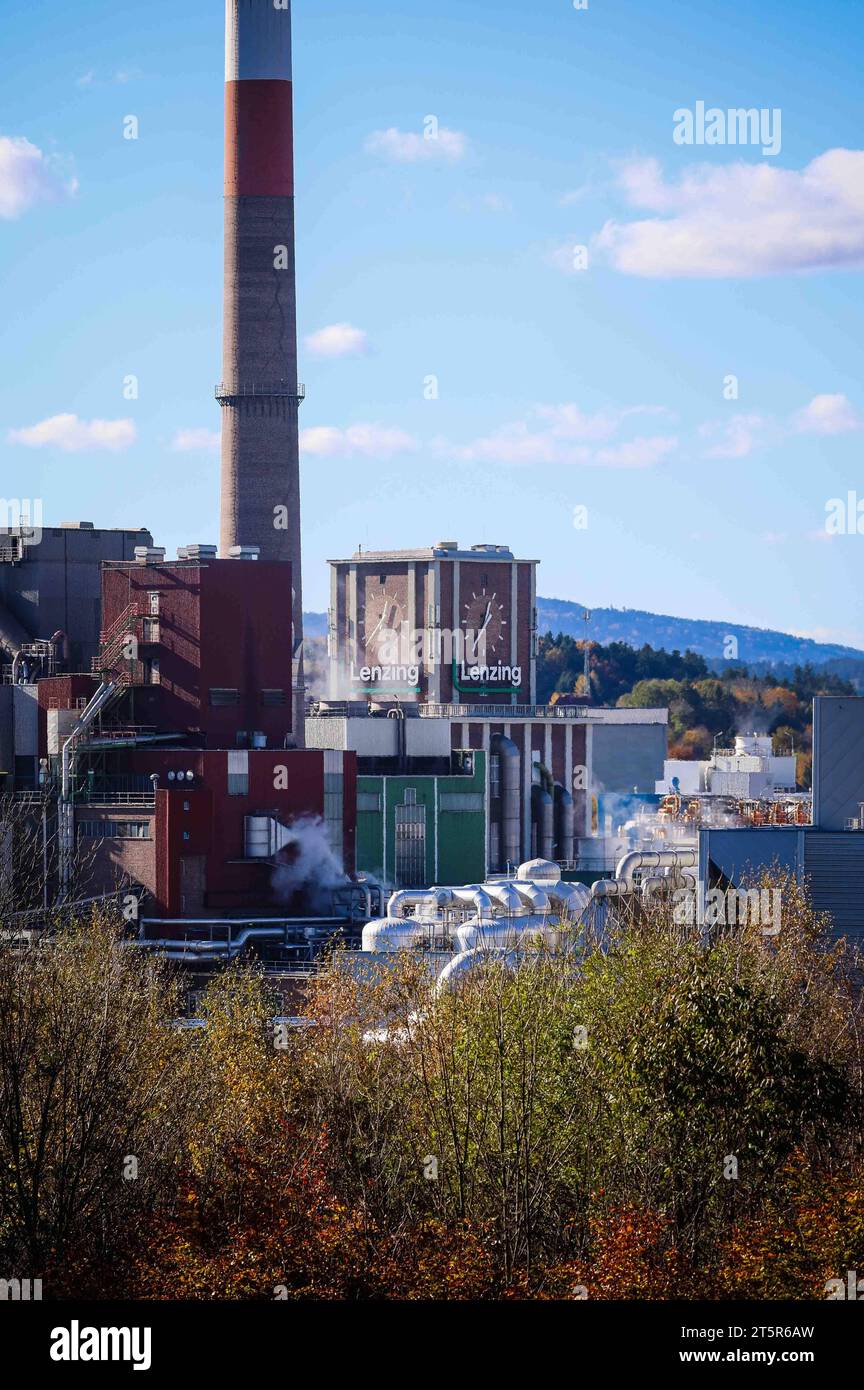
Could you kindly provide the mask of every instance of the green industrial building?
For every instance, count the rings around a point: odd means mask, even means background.
[[[359,775],[358,780],[357,835],[357,869],[395,888],[480,882],[486,878],[486,754],[481,751],[453,755],[459,769],[447,775]]]

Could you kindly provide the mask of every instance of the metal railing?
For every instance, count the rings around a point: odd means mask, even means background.
[[[92,806],[105,805],[115,806],[122,805],[155,808],[155,797],[153,791],[116,792],[93,789],[92,791],[85,787],[77,793],[75,799],[77,803]]]
[[[220,383],[215,388],[215,396],[221,405],[242,398],[281,398],[294,399],[299,403],[306,399],[306,388],[304,384],[285,381],[271,383]]]
[[[490,718],[505,721],[522,718],[542,720],[554,719],[576,721],[585,721],[597,717],[597,710],[587,707],[563,705],[489,704],[421,704],[417,706],[420,717],[433,718],[463,719]]]

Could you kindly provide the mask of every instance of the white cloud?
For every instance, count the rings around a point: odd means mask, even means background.
[[[219,450],[221,442],[221,436],[219,432],[204,428],[178,429],[173,438],[171,444],[172,451],[182,453]]]
[[[729,421],[708,423],[701,426],[699,432],[704,439],[716,441],[706,451],[707,457],[722,459],[739,459],[747,457],[757,448],[764,444],[773,427],[772,422],[765,417],[756,413],[734,415]]]
[[[862,429],[864,423],[847,397],[842,393],[816,395],[808,406],[793,416],[793,427],[798,433],[828,435],[847,433]]]
[[[467,155],[468,139],[463,133],[440,126],[435,134],[404,132],[394,127],[385,130],[372,132],[367,139],[364,147],[367,153],[379,155],[395,163],[411,163],[437,161],[456,163]]]
[[[32,426],[9,430],[8,437],[10,442],[33,448],[55,447],[67,452],[80,452],[90,449],[101,449],[113,452],[125,450],[135,442],[137,434],[134,422],[130,419],[83,421],[73,414],[61,414],[45,420]]]
[[[63,178],[57,166],[57,161],[46,157],[39,148],[23,137],[0,136],[0,219],[13,220],[40,202],[53,201],[73,195],[77,190],[77,180]]]
[[[605,447],[597,451],[592,461],[597,465],[612,468],[640,469],[653,467],[664,460],[677,448],[678,438],[673,436],[654,436],[650,437],[638,437],[633,440]]]
[[[456,450],[456,456],[465,461],[488,461],[506,464],[591,465],[612,468],[639,468],[653,466],[671,453],[678,443],[672,436],[639,437],[635,439],[612,442],[629,417],[645,415],[669,415],[663,407],[636,406],[621,410],[586,413],[573,403],[553,406],[536,406],[533,420],[511,422],[492,433]]]
[[[675,182],[667,181],[657,159],[630,161],[619,170],[618,183],[632,205],[661,215],[632,222],[609,220],[593,242],[620,272],[645,277],[745,277],[790,272],[864,267],[864,150],[830,149],[798,172],[762,163],[701,164],[692,166]]]
[[[864,423],[847,397],[842,394],[826,394],[814,397],[806,407],[796,412],[785,422],[768,415],[756,413],[739,413],[724,421],[711,421],[699,426],[699,436],[707,442],[706,457],[720,459],[742,459],[748,457],[756,450],[795,434],[837,435],[863,429]]]
[[[138,75],[134,71],[120,69],[105,77],[100,77],[95,69],[90,69],[76,79],[76,86],[82,89],[87,89],[95,87],[103,87],[111,85],[125,85]]]
[[[364,423],[358,423],[345,429],[325,426],[314,427],[301,431],[300,448],[304,454],[320,457],[349,458],[358,455],[368,457],[387,458],[416,449],[417,441],[410,435],[398,428]]]
[[[312,355],[319,358],[336,358],[361,354],[367,350],[368,346],[367,334],[349,323],[339,323],[323,328],[308,336],[305,341],[306,350]]]

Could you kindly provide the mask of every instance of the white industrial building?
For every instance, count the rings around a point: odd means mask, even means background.
[[[774,756],[771,736],[748,735],[736,737],[734,749],[715,749],[709,761],[665,760],[663,779],[657,782],[655,789],[658,795],[680,794],[684,796],[714,795],[734,798],[741,801],[756,801],[796,792],[796,759],[794,754]]]

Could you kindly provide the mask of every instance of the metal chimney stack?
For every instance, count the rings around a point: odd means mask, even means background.
[[[291,561],[294,593],[284,597],[293,612],[294,658],[293,731],[299,746],[304,744],[304,700],[298,413],[304,392],[297,382],[296,298],[294,225],[292,54],[290,0],[226,0],[225,181],[225,236],[223,381],[216,393],[222,409],[221,554],[227,558],[235,547],[259,546],[261,560]]]

